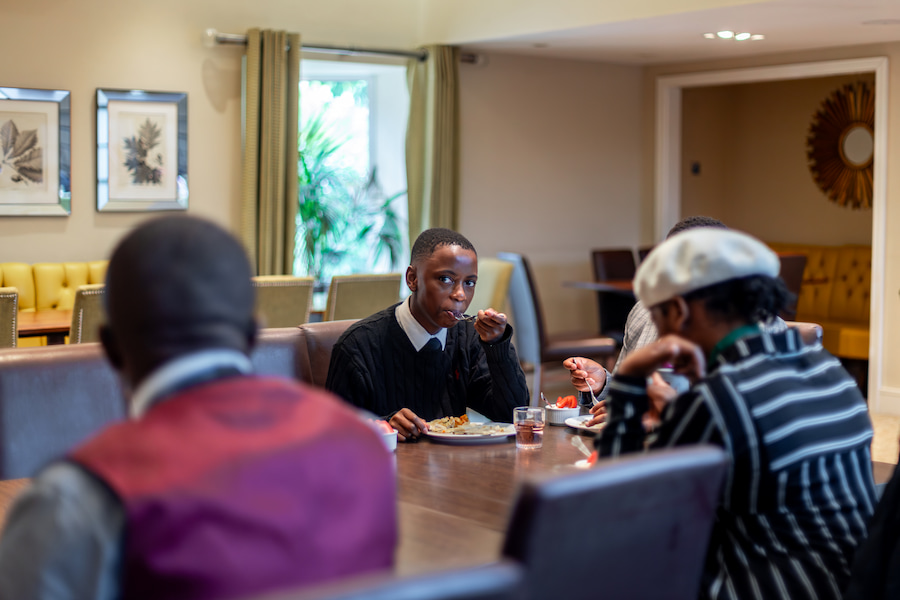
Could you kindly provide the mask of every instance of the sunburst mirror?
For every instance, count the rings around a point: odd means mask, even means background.
[[[810,170],[817,185],[832,202],[855,209],[871,208],[873,193],[874,114],[874,93],[865,82],[846,85],[828,96],[814,116],[807,140],[807,152]]]

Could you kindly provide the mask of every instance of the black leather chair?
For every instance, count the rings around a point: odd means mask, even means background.
[[[252,600],[512,600],[518,598],[523,577],[522,567],[511,561],[501,561],[491,565],[459,569],[407,577],[399,577],[387,574],[360,577],[307,589],[257,597]]]
[[[697,599],[707,545],[727,465],[724,451],[711,445],[660,451],[613,460],[602,460],[592,469],[527,481],[522,487],[507,530],[503,554],[525,565],[524,599],[597,597],[606,599],[651,600],[693,600]]]
[[[621,345],[625,329],[625,324],[628,314],[635,303],[636,299],[633,293],[610,292],[598,291],[598,315],[600,327],[600,335],[612,337]],[[592,263],[594,270],[594,278],[596,282],[633,280],[636,272],[636,264],[633,252],[629,247],[618,249],[598,249],[592,250]]]

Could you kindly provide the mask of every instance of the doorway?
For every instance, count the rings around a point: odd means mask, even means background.
[[[865,73],[875,73],[875,132],[872,231],[872,262],[868,396],[870,408],[877,411],[881,400],[883,347],[884,341],[883,333],[885,285],[884,279],[887,160],[887,123],[888,59],[884,57],[869,58],[717,71],[658,77],[656,87],[656,116],[655,231],[657,239],[662,239],[667,231],[681,216],[682,114],[682,91],[687,88]]]

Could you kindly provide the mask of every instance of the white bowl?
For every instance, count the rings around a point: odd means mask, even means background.
[[[383,431],[381,435],[386,447],[390,451],[395,451],[397,447],[398,439],[396,430],[394,430],[390,433],[385,433]]]
[[[547,422],[552,425],[565,425],[566,419],[578,416],[580,411],[580,407],[572,408],[559,408],[551,405],[544,408],[547,416]]]

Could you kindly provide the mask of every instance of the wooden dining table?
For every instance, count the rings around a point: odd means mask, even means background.
[[[38,310],[36,311],[20,311],[17,315],[17,331],[19,337],[32,337],[47,336],[47,344],[63,344],[66,336],[70,331],[72,315],[72,310]]]
[[[513,440],[485,445],[450,445],[423,440],[416,443],[399,444],[395,454],[398,490],[399,541],[396,558],[396,572],[402,575],[411,575],[489,563],[500,558],[507,524],[520,483],[527,478],[549,473],[562,473],[578,471],[574,464],[584,456],[571,443],[576,435],[591,448],[592,437],[567,427],[548,426],[545,430],[543,446],[540,450],[517,450]],[[29,479],[0,480],[0,525],[4,520],[15,496],[29,485]],[[873,463],[876,483],[883,483],[891,477],[895,464]]]
[[[592,449],[592,436],[585,436],[573,429],[548,425],[545,429],[542,449],[517,450],[514,439],[497,444],[481,445],[452,445],[423,440],[413,444],[399,444],[396,452],[398,483],[398,508],[400,539],[397,557],[397,571],[401,574],[412,574],[448,568],[488,563],[500,557],[507,523],[518,488],[524,478],[544,473],[576,471],[575,462],[585,457],[570,441],[576,435]]]

